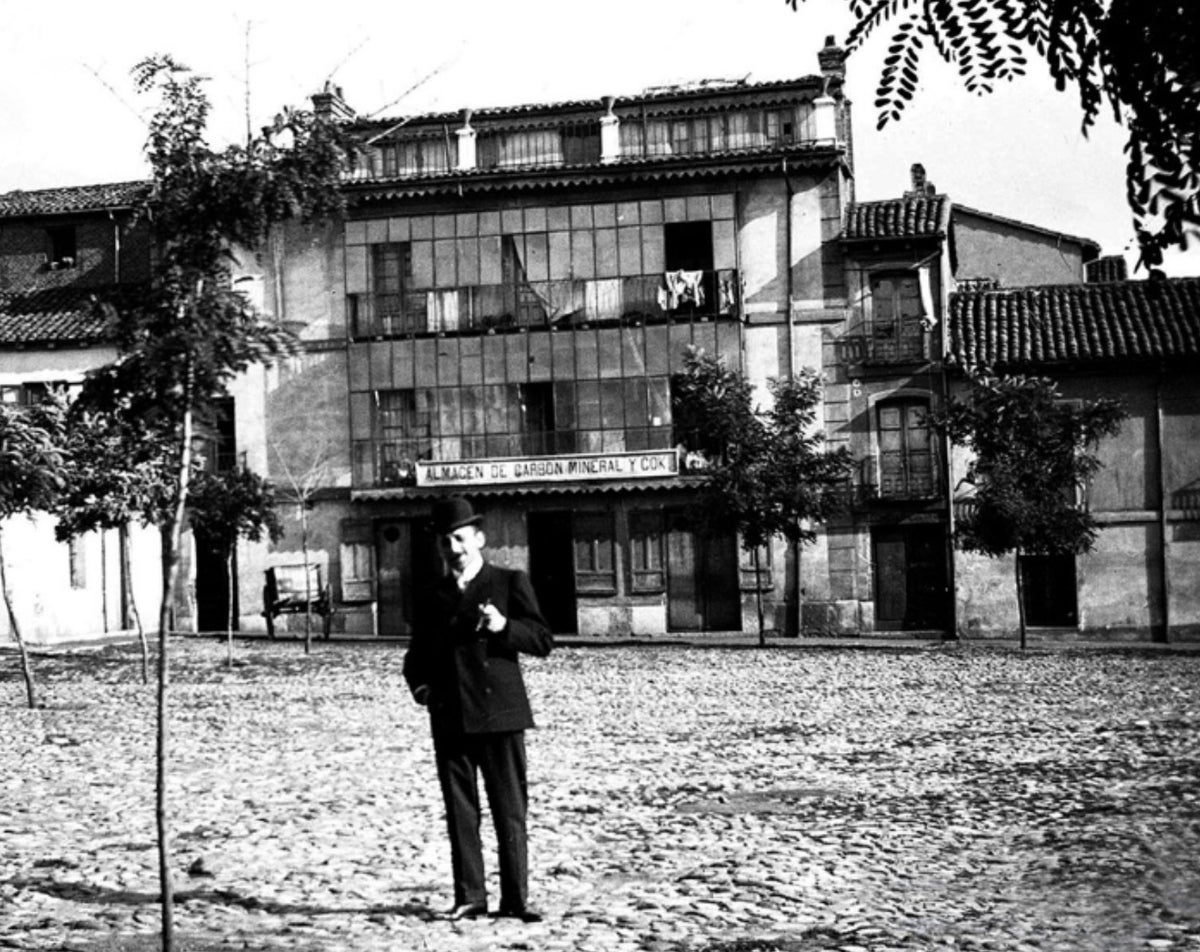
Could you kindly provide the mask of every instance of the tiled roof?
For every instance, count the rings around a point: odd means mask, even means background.
[[[848,206],[843,238],[847,240],[867,240],[906,239],[944,236],[948,230],[951,202],[946,195],[914,196],[881,201],[854,203]]]
[[[1200,357],[1200,278],[1163,279],[1157,280],[1045,286],[1003,290],[955,293],[950,296],[950,362],[960,365],[992,368],[1007,365],[1133,359]]]
[[[129,206],[139,199],[148,186],[146,181],[66,187],[28,191],[18,190],[0,194],[0,217],[13,217],[67,213]]]
[[[0,292],[0,347],[38,345],[91,344],[107,342],[113,337],[95,303],[99,297],[111,297],[115,292],[113,288],[90,288],[66,287],[14,292]],[[122,294],[129,293],[129,289],[122,289]]]

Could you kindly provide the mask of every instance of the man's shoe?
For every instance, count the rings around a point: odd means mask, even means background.
[[[494,915],[499,918],[514,918],[526,923],[535,923],[540,922],[544,919],[541,913],[529,907],[521,907],[519,908],[502,908]]]
[[[446,918],[450,920],[472,919],[481,917],[487,915],[487,906],[486,901],[478,901],[459,904],[455,906],[447,913]]]

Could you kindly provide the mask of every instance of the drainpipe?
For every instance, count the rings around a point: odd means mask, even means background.
[[[120,224],[113,212],[113,209],[108,209],[108,216],[113,225],[113,279],[115,284],[119,284],[121,279],[121,253]]]
[[[794,319],[793,222],[792,224],[794,191],[788,171],[786,156],[781,161],[781,171],[783,176],[786,197],[785,220],[785,260],[786,282],[785,321],[787,332],[787,368],[789,376],[795,375],[797,362]],[[792,551],[795,575],[795,630],[797,639],[802,636],[803,608],[802,544],[794,541],[790,543]]]
[[[1171,588],[1169,579],[1167,485],[1165,470],[1164,443],[1164,430],[1165,416],[1163,407],[1162,394],[1165,371],[1163,366],[1160,362],[1155,391],[1156,427],[1156,445],[1159,491],[1159,500],[1158,511],[1160,534],[1160,542],[1158,555],[1162,582],[1162,610],[1163,642],[1170,643],[1170,620]]]

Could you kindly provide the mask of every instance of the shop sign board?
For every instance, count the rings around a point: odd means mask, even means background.
[[[676,476],[679,472],[678,454],[675,450],[646,451],[446,461],[417,461],[416,466],[416,484],[422,487],[463,487],[510,484],[638,479]]]

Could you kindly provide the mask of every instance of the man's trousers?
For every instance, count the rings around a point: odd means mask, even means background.
[[[480,804],[477,777],[482,776],[498,842],[501,895],[499,908],[503,911],[519,911],[526,907],[528,870],[526,820],[527,807],[526,756],[523,731],[434,737],[435,758],[445,805],[450,843],[456,905],[486,901],[485,875],[480,834]]]

